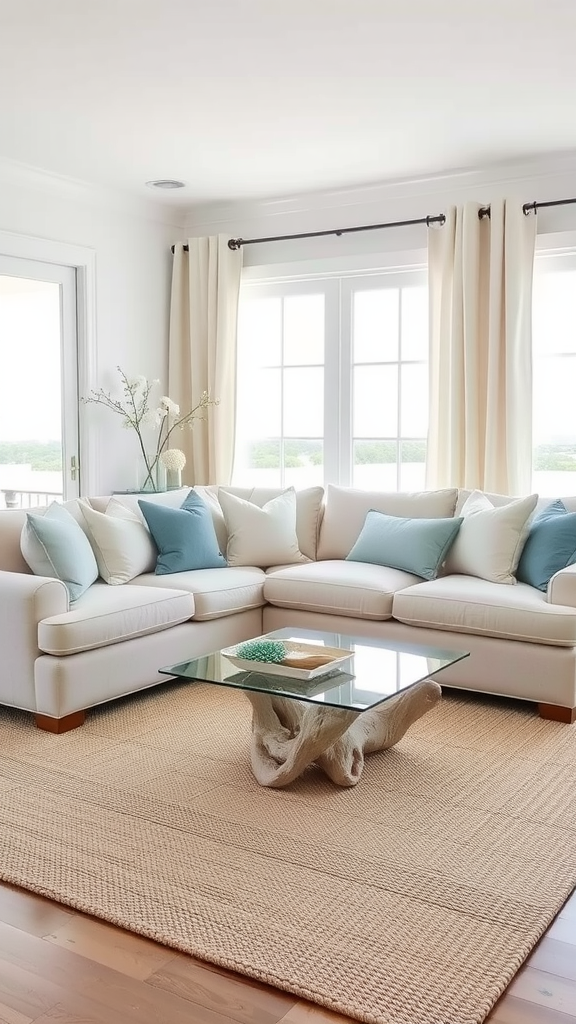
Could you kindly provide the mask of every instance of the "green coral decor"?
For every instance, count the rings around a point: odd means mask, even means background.
[[[282,641],[274,640],[251,640],[238,645],[236,652],[237,656],[246,660],[268,663],[281,663],[286,655],[286,649],[285,645]]]

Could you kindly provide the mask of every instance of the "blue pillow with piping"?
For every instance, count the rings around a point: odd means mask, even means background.
[[[138,502],[158,551],[155,573],[159,575],[198,569],[224,567],[228,564],[219,549],[212,517],[209,507],[195,491],[191,490],[180,508],[171,507],[140,499]]]
[[[560,499],[549,505],[534,517],[520,558],[516,576],[518,580],[545,592],[549,581],[556,572],[576,562],[576,513],[568,511]]]
[[[399,569],[429,580],[435,579],[459,530],[463,519],[459,517],[429,519],[396,517],[371,509],[367,514],[361,533],[347,557],[348,560],[372,563]]]
[[[23,557],[35,575],[59,579],[66,585],[72,605],[91,585],[97,579],[99,572],[94,552],[86,535],[72,514],[59,503],[53,502],[44,513],[27,512],[20,543]]]

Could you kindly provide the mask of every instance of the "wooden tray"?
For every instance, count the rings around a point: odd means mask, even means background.
[[[247,671],[257,672],[268,675],[275,675],[304,680],[308,680],[332,673],[350,660],[353,656],[353,651],[316,644],[287,640],[283,642],[286,649],[286,656],[289,662],[263,662],[237,657],[236,652],[242,644],[234,645],[220,651],[234,666]],[[326,658],[325,662],[314,667],[297,667],[297,662],[301,661],[304,666],[307,660],[317,657]],[[272,639],[269,637],[260,637],[259,640]]]

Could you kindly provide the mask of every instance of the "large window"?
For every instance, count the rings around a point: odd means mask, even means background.
[[[234,482],[300,487],[331,482],[368,488],[413,489],[423,487],[428,409],[428,328],[426,275],[422,269],[263,284],[243,284],[239,320],[237,434]]]
[[[576,253],[565,253],[560,255],[538,255],[535,262],[533,316],[533,489],[543,495],[567,495],[576,493]]]

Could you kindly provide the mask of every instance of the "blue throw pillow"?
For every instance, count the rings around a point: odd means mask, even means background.
[[[21,550],[25,560],[35,575],[60,579],[67,587],[71,603],[75,602],[98,577],[98,568],[94,553],[86,535],[73,516],[60,504],[53,501],[44,514],[28,512],[21,536]]]
[[[155,573],[160,575],[205,568],[223,567],[228,564],[219,549],[210,509],[197,493],[191,490],[180,508],[166,506],[143,500],[138,501],[158,550],[158,555]]]
[[[441,518],[435,519],[405,518],[388,515],[371,509],[367,514],[363,528],[347,559],[393,567],[430,580],[436,577],[460,528],[462,518]]]
[[[557,499],[534,517],[520,559],[517,572],[517,579],[542,591],[546,591],[550,579],[555,573],[576,561],[576,513],[569,513],[562,501]]]

